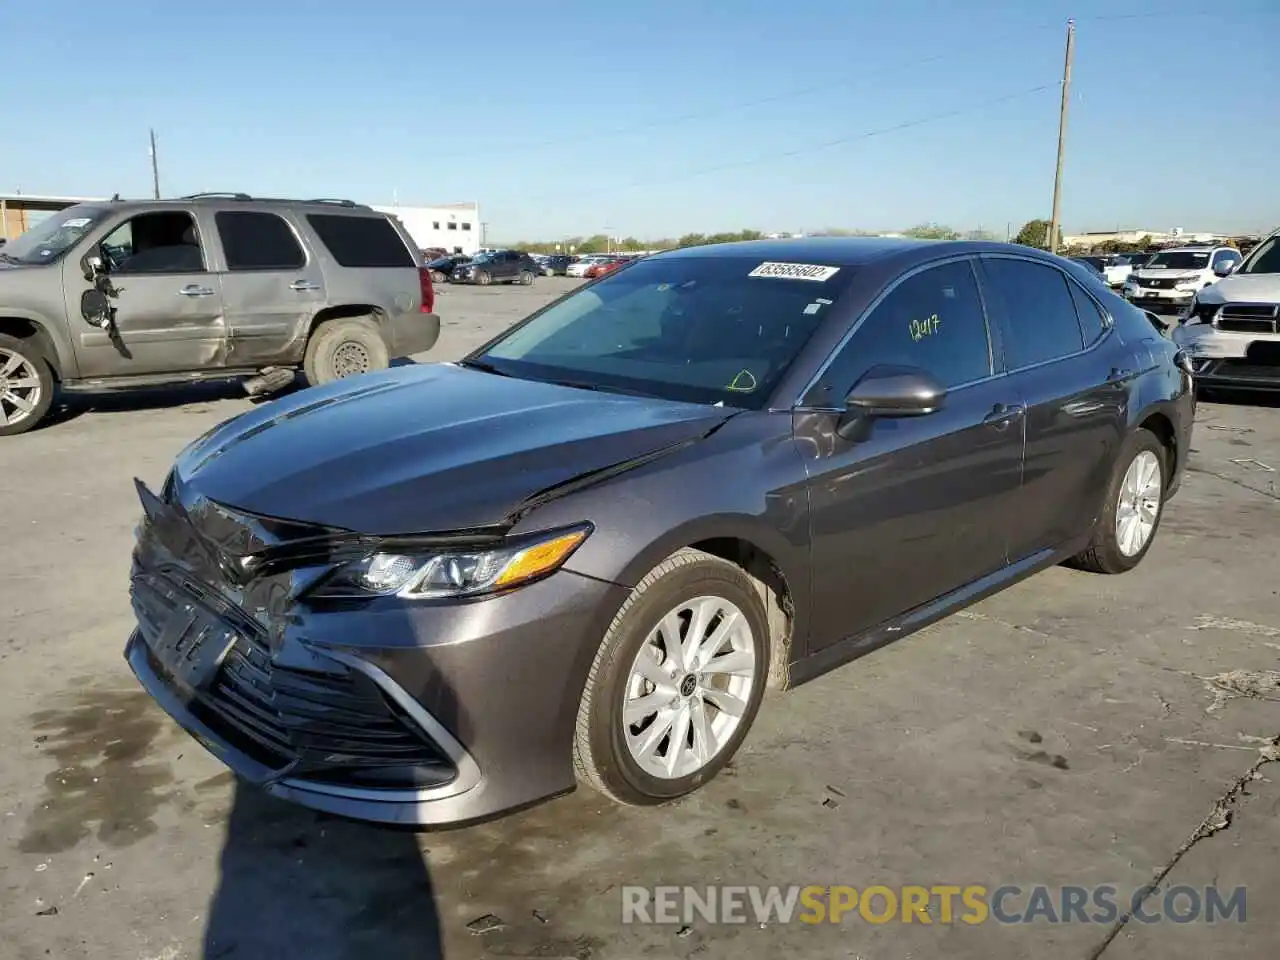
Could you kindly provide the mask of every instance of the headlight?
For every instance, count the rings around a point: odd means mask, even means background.
[[[378,552],[344,565],[310,592],[310,596],[337,599],[368,599],[374,597],[398,596],[409,599],[439,599],[469,597],[513,588],[547,576],[559,569],[592,531],[588,524],[568,530],[560,530],[488,548],[472,550],[439,550],[428,553],[404,553]]]
[[[1187,278],[1177,281],[1176,285],[1178,289],[1189,288],[1198,288],[1202,283],[1201,279],[1197,277],[1194,278]]]

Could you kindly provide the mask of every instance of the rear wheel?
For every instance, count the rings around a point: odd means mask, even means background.
[[[311,336],[304,359],[304,371],[309,384],[319,385],[359,374],[387,368],[390,364],[388,351],[373,319],[365,317],[333,320],[323,323]]]
[[[1135,567],[1143,558],[1153,542],[1161,519],[1166,483],[1168,452],[1158,438],[1147,429],[1138,429],[1127,439],[1117,460],[1101,514],[1090,546],[1071,560],[1073,565],[1092,572],[1112,574],[1125,572]]]
[[[664,561],[639,583],[613,620],[592,665],[579,707],[574,747],[577,777],[617,802],[630,805],[656,804],[688,794],[713,777],[736,753],[759,709],[768,671],[768,629],[765,608],[755,584],[740,567],[699,551],[684,548]]]
[[[532,285],[534,281],[534,275],[531,271],[526,270],[519,272],[518,281],[521,285]]]
[[[54,378],[48,363],[32,341],[0,334],[0,436],[16,435],[32,429],[45,417],[52,403],[54,390]]]

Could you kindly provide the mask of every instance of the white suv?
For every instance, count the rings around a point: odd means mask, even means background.
[[[1197,388],[1228,388],[1280,390],[1280,233],[1279,229],[1262,241],[1228,277],[1196,293],[1170,337],[1190,356]]]
[[[1173,247],[1160,252],[1125,278],[1123,290],[1125,297],[1147,310],[1156,311],[1163,307],[1185,308],[1199,291],[1231,273],[1242,259],[1238,250],[1228,246]]]

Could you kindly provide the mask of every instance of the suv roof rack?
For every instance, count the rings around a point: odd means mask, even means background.
[[[242,192],[230,192],[215,191],[211,192],[201,192],[183,196],[178,199],[184,200],[207,199],[213,199],[218,198],[240,200],[248,201],[254,199],[249,195]]]
[[[357,206],[355,202],[348,199],[326,198],[313,198],[302,202],[308,203],[329,204],[353,208]]]

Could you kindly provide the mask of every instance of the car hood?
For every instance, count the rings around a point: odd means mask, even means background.
[[[1238,274],[1226,277],[1200,292],[1199,299],[1203,302],[1211,302],[1280,303],[1280,274]]]
[[[1140,279],[1166,279],[1187,280],[1200,278],[1207,272],[1207,268],[1203,269],[1143,269],[1134,270],[1130,276]]]
[[[410,365],[306,390],[233,418],[193,443],[179,455],[175,468],[185,490],[248,513],[379,535],[457,531],[510,523],[529,498],[581,478],[699,440],[736,412],[716,407],[602,393],[500,376],[446,364]]]

